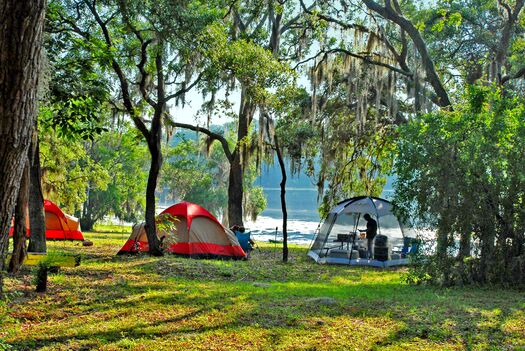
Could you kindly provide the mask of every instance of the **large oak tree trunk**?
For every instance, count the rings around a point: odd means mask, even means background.
[[[15,207],[15,215],[13,237],[13,252],[9,264],[8,271],[11,273],[15,273],[19,270],[21,265],[23,262],[27,252],[26,245],[26,240],[27,228],[26,223],[29,186],[29,159],[28,159],[24,168],[20,183],[20,187],[18,195],[17,203]]]
[[[242,86],[237,136],[237,144],[230,161],[230,170],[228,190],[228,221],[229,225],[243,225],[243,173],[243,169],[248,159],[248,148],[247,143],[250,123],[252,122],[256,107],[252,100],[246,87]]]
[[[7,236],[19,189],[21,176],[27,159],[33,124],[37,114],[37,98],[38,82],[41,58],[42,36],[45,7],[45,0],[22,1],[18,0],[1,0],[0,7],[0,157],[0,273],[3,269],[4,262],[3,255],[6,249]]]
[[[32,142],[36,144],[32,149],[32,153],[31,162],[29,170],[29,177],[30,177],[28,206],[29,212],[29,219],[31,234],[29,241],[28,250],[30,252],[35,252],[44,253],[47,251],[46,242],[46,229],[44,207],[44,201],[41,184],[41,168],[40,161],[39,142],[35,131],[35,135]]]
[[[230,168],[228,188],[228,226],[236,225],[243,226],[243,210],[242,206],[243,192],[243,174],[239,150],[237,149],[233,154],[233,158],[230,164]]]

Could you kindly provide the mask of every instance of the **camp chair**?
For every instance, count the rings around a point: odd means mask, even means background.
[[[403,258],[408,256],[413,255],[417,252],[419,247],[418,240],[413,238],[407,237],[405,239],[403,248],[401,252],[401,255]]]
[[[251,233],[249,232],[242,233],[238,231],[235,232],[236,236],[239,243],[239,244],[245,253],[249,256],[249,254],[253,249],[253,247],[251,243],[250,244],[250,239]]]

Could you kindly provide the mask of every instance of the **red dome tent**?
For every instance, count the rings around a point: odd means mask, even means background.
[[[46,239],[51,240],[75,240],[84,241],[84,238],[80,228],[79,219],[64,213],[58,206],[49,200],[45,200],[44,203],[46,230]],[[28,216],[26,216],[27,221],[25,226],[28,228],[27,235],[29,238],[30,232]],[[13,228],[11,228],[8,236],[12,236],[13,232]]]
[[[239,244],[233,232],[223,226],[214,216],[201,206],[187,202],[182,202],[165,209],[157,218],[158,223],[162,219],[163,215],[173,216],[175,220],[171,222],[170,229],[159,228],[157,235],[162,242],[165,251],[176,254],[193,257],[211,257],[234,258],[242,258],[246,256]],[[132,253],[137,252],[147,252],[149,248],[147,237],[143,223],[134,225],[131,235],[118,254]]]

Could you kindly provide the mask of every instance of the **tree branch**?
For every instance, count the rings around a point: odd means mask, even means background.
[[[207,135],[213,140],[218,140],[221,144],[225,154],[228,160],[231,161],[233,160],[233,157],[229,147],[228,141],[221,135],[213,132],[206,128],[178,122],[173,121],[173,119],[170,119],[170,124],[174,126],[179,128],[186,129],[202,133]]]
[[[162,103],[165,103],[174,98],[181,96],[181,95],[186,93],[199,83],[203,76],[204,72],[201,72],[195,80],[190,85],[186,86],[183,88],[172,94],[165,97],[162,101]],[[161,103],[161,101],[158,102]]]
[[[302,18],[302,14],[298,14],[298,15],[291,19],[287,22],[281,27],[280,32],[281,35],[285,33],[286,31],[290,29],[296,24],[298,20]],[[305,12],[308,11],[307,13],[311,13],[311,10],[316,6],[316,2],[314,1],[306,10]],[[301,3],[303,6],[302,2],[301,0]]]
[[[156,108],[157,104],[154,100],[150,98],[149,94],[146,88],[146,84],[147,80],[150,75],[145,69],[146,64],[148,59],[147,53],[147,49],[148,45],[152,43],[154,39],[144,40],[144,39],[141,33],[132,23],[129,17],[126,4],[124,1],[119,1],[119,8],[120,8],[125,22],[127,27],[134,33],[136,37],[141,43],[140,60],[138,64],[136,65],[139,70],[141,77],[139,84],[139,89],[142,96],[151,107]]]
[[[357,30],[364,33],[368,33],[369,35],[373,35],[381,41],[383,42],[386,47],[392,54],[396,60],[399,64],[402,70],[409,72],[410,70],[406,62],[407,52],[408,48],[406,44],[406,39],[403,45],[403,50],[400,55],[395,48],[388,39],[385,34],[381,33],[377,33],[362,25],[356,24],[350,24],[329,16],[319,13],[314,15],[318,17],[325,21],[336,24],[344,29],[350,29]],[[301,6],[306,13],[313,15],[311,9],[315,3],[308,8],[307,9],[303,1],[304,0],[300,0]],[[405,38],[403,30],[402,32],[402,39]]]
[[[520,12],[524,5],[524,0],[516,0],[515,4],[514,9],[511,9],[509,5],[500,0],[497,2],[506,9],[508,16],[506,23],[504,25],[502,32],[501,39],[497,48],[496,49],[496,60],[498,72],[498,79],[500,84],[503,84],[503,79],[501,76],[501,67],[503,66],[510,44],[510,39]]]
[[[425,43],[421,35],[415,26],[409,20],[395,12],[391,7],[383,7],[372,0],[362,0],[368,9],[377,13],[382,16],[382,17],[395,23],[410,36],[415,46],[421,57],[427,76],[428,81],[435,91],[438,98],[438,105],[442,107],[452,108],[451,102],[448,94],[443,85],[439,76],[436,71],[434,63],[429,54]]]
[[[332,49],[318,52],[315,56],[311,57],[296,64],[293,69],[296,69],[300,65],[315,59],[320,56],[324,54],[325,56],[324,60],[329,54],[336,53],[342,53],[355,58],[362,60],[367,63],[374,65],[381,66],[389,69],[395,72],[410,78],[413,79],[413,72],[406,71],[396,67],[383,62],[371,59],[369,55],[365,56],[358,54],[352,52],[345,49],[341,49]]]
[[[502,77],[501,82],[501,84],[505,84],[506,83],[510,80],[516,79],[520,78],[525,77],[525,67],[521,67],[516,73],[512,75],[507,75]]]
[[[123,97],[124,106],[137,127],[148,141],[151,134],[150,133],[146,126],[136,113],[130,95],[128,82],[122,69],[116,60],[112,56],[111,63],[112,67],[116,74],[119,80]],[[89,9],[103,33],[107,48],[110,49],[113,47],[112,41],[107,27],[99,15],[95,7],[95,3],[90,3],[86,0],[83,0]]]

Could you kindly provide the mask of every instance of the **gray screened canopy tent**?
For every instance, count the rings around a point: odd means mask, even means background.
[[[318,233],[314,239],[308,253],[309,256],[319,263],[357,265],[385,267],[408,264],[410,254],[414,252],[417,248],[414,231],[399,220],[393,213],[393,204],[382,198],[361,196],[352,198],[339,202],[329,213],[326,219],[321,226]],[[376,220],[378,226],[372,259],[368,259],[367,241],[363,234],[360,235],[359,229],[365,229],[367,221],[362,217],[367,213]]]

